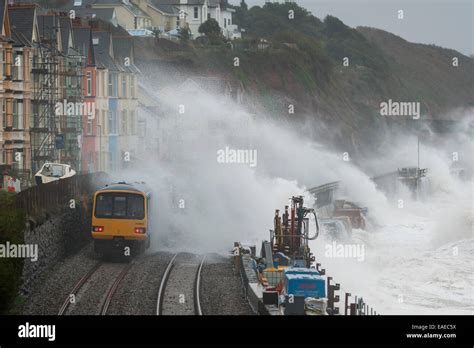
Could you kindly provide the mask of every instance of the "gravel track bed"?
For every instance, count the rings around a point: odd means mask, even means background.
[[[106,298],[109,289],[117,277],[123,269],[128,263],[112,263],[106,262],[101,264],[94,274],[86,281],[77,294],[75,299],[75,303],[71,303],[66,313],[68,315],[99,315],[103,304]]]
[[[174,254],[162,252],[135,258],[132,266],[120,284],[112,299],[107,314],[114,315],[155,315],[158,289],[165,269]],[[22,315],[56,315],[78,280],[84,276],[101,258],[94,253],[91,243],[76,254],[59,262],[49,270],[45,271],[39,284],[25,299],[22,309]],[[232,258],[215,255],[208,255],[202,269],[201,278],[200,300],[204,315],[248,315],[253,314],[243,295],[239,276],[234,274]],[[194,315],[194,283],[197,269],[203,256],[181,252],[176,258],[164,294],[162,312],[166,315]],[[123,262],[111,262],[105,261],[84,285],[76,296],[76,303],[71,303],[65,314],[79,315],[86,314],[99,314],[106,295],[110,287],[120,272],[127,264]]]
[[[240,276],[234,272],[233,265],[233,257],[226,257],[214,254],[207,256],[201,272],[201,280],[200,299],[203,315],[255,315],[244,297]]]
[[[137,261],[131,268],[125,276],[114,295],[106,315],[156,315],[156,310],[158,291],[162,277],[168,263],[174,254],[164,253],[158,253],[156,254],[146,255],[135,261]]]
[[[194,304],[194,284],[196,275],[202,256],[186,253],[179,253],[175,260],[164,291],[162,310],[162,315],[195,315]]]
[[[27,315],[57,315],[61,306],[77,282],[99,259],[94,253],[92,244],[89,244],[76,254],[59,262],[50,269],[44,272],[42,279],[26,298],[22,310],[22,314]]]

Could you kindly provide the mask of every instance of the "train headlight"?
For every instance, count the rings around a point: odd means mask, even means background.
[[[93,226],[93,232],[102,232],[104,231],[104,227],[102,226]]]
[[[140,227],[136,227],[134,230],[135,233],[142,234],[146,233],[146,228]]]

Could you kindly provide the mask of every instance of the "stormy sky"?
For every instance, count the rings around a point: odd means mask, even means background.
[[[409,41],[418,43],[433,44],[447,48],[454,49],[466,55],[474,55],[474,0],[295,0],[299,5],[309,10],[317,17],[322,19],[329,14],[337,17],[350,27],[363,26],[368,26],[382,29],[391,32]],[[263,5],[266,0],[245,0],[249,7],[256,5]],[[404,20],[398,20],[398,10],[404,10]],[[241,0],[229,0],[233,4],[239,4]]]

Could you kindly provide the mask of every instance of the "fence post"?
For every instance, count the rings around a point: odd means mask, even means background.
[[[344,315],[347,315],[348,306],[348,302],[349,298],[351,295],[350,293],[345,293],[345,300],[344,311]]]

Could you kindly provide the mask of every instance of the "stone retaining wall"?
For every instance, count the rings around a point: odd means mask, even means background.
[[[79,204],[73,209],[67,208],[53,215],[47,216],[43,218],[41,223],[31,220],[27,223],[27,227],[24,232],[24,244],[33,244],[38,246],[38,260],[35,262],[29,259],[25,259],[22,277],[22,285],[19,292],[24,295],[28,295],[40,280],[44,271],[50,268],[63,258],[73,254],[83,247],[91,240],[90,231],[90,214],[85,205]]]

